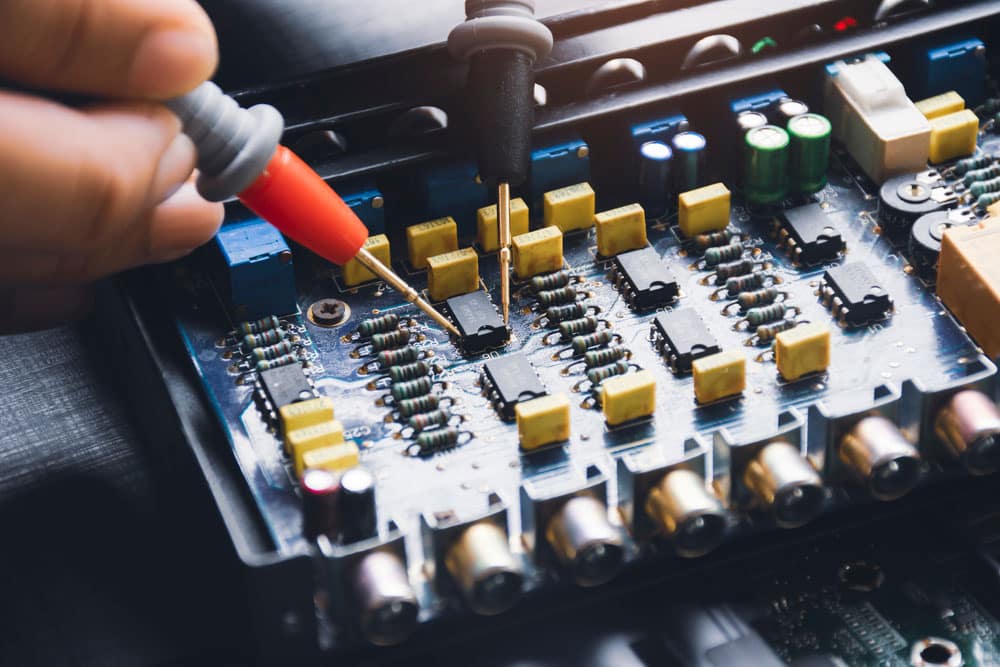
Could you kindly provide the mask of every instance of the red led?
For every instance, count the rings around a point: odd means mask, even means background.
[[[836,32],[844,32],[856,28],[858,24],[857,20],[851,16],[846,16],[834,23],[833,27]]]

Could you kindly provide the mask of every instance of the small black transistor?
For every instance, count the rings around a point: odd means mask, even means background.
[[[678,373],[688,373],[691,369],[692,360],[720,352],[720,348],[717,341],[708,330],[701,318],[694,309],[684,308],[660,314],[654,319],[654,326],[659,338],[659,344],[672,370]]]
[[[286,405],[313,398],[315,394],[313,387],[301,364],[296,363],[276,367],[261,371],[259,377],[261,388],[275,411]]]
[[[823,298],[835,316],[843,320],[846,324],[854,326],[881,319],[892,309],[893,301],[866,264],[862,262],[851,262],[827,270],[824,274]]]
[[[619,288],[625,295],[632,307],[638,309],[653,308],[673,301],[678,295],[678,285],[675,278],[655,250],[649,246],[617,255],[615,259],[616,281]]]
[[[836,259],[845,247],[841,234],[830,222],[827,215],[817,202],[781,211],[779,237],[793,259],[805,265],[812,265]]]
[[[546,392],[529,360],[522,353],[516,353],[487,361],[484,365],[484,383],[487,387],[492,401],[502,417],[509,420],[514,418],[514,408],[517,403],[544,396]]]
[[[447,299],[446,303],[461,334],[461,344],[464,349],[472,352],[499,347],[505,344],[509,337],[509,331],[503,322],[486,292],[477,289],[477,291]]]

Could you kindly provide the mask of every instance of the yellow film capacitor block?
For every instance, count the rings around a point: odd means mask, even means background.
[[[526,279],[538,274],[556,271],[563,267],[563,234],[557,226],[550,226],[512,237],[512,250],[514,270],[519,279]]]
[[[433,256],[453,251],[458,249],[457,224],[450,216],[407,227],[406,232],[408,248],[408,259],[412,267],[422,269],[427,267],[427,258]]]
[[[1000,220],[987,219],[973,226],[956,226],[948,229],[943,233],[936,285],[939,297],[991,359],[1000,356],[1000,263]]]
[[[521,449],[532,450],[547,445],[567,440],[570,435],[570,400],[563,394],[544,396],[516,404],[515,414]]]
[[[929,161],[935,164],[971,155],[976,151],[979,123],[978,118],[972,110],[966,109],[930,119],[931,131],[930,140]]]
[[[589,228],[594,224],[595,204],[595,194],[589,183],[583,182],[545,193],[543,197],[543,221],[545,226],[555,226],[564,232]]]
[[[477,241],[483,252],[493,252],[499,250],[499,227],[497,205],[493,205],[477,209]],[[515,198],[510,201],[511,210],[510,217],[511,236],[513,236],[529,232],[529,209],[523,199]]]
[[[655,397],[656,383],[654,375],[648,370],[642,370],[637,372],[610,378],[602,382],[600,393],[603,412],[607,423],[612,426],[651,415],[655,412]]]
[[[477,252],[471,248],[465,248],[455,251],[428,257],[428,290],[430,297],[433,301],[442,301],[450,297],[475,291],[479,286],[479,262]]]
[[[920,112],[928,119],[932,119],[959,111],[965,109],[965,101],[956,91],[950,91],[945,93],[938,95],[916,102],[915,105]]]
[[[317,449],[342,444],[344,440],[344,433],[342,425],[339,421],[333,420],[289,432],[285,435],[286,446],[294,463],[296,475],[301,475],[304,468],[304,453]]]
[[[803,324],[776,335],[774,350],[778,371],[782,378],[788,381],[794,381],[805,375],[825,370],[830,365],[831,338],[829,327],[821,322]]]
[[[303,456],[303,469],[323,469],[332,472],[342,472],[359,464],[359,449],[354,442],[345,442],[345,443],[322,447],[305,452]]]
[[[601,256],[610,257],[629,250],[638,249],[647,246],[647,236],[645,212],[641,205],[633,203],[622,207],[598,213],[594,217],[596,228],[597,244],[598,252]]]
[[[278,410],[282,426],[282,432],[287,433],[324,422],[335,420],[334,404],[331,398],[324,396],[319,398],[293,403],[283,406]]]
[[[731,193],[723,183],[715,183],[682,193],[678,196],[678,225],[685,237],[692,238],[697,235],[713,231],[719,231],[725,229],[730,221]]]
[[[350,259],[342,268],[343,279],[346,286],[352,287],[368,281],[374,280],[378,277],[356,259]],[[384,233],[367,238],[362,247],[365,249],[387,266],[391,266],[390,242],[388,238]]]
[[[692,362],[695,398],[698,402],[703,404],[740,394],[744,391],[746,383],[746,359],[742,353],[735,351],[725,351],[698,359]]]

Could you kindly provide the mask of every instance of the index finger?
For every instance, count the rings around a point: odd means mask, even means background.
[[[194,0],[1,0],[0,5],[0,77],[39,88],[79,92],[119,98],[143,98],[164,99],[188,92],[212,75],[217,64],[217,45],[214,30],[206,14]]]

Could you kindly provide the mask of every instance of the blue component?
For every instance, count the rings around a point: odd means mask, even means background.
[[[531,208],[534,215],[539,215],[542,209],[542,200],[545,192],[582,182],[589,181],[590,175],[589,145],[580,138],[573,138],[564,142],[536,149],[532,152],[531,163],[531,174],[529,182]]]
[[[296,294],[291,251],[281,234],[271,224],[259,219],[225,225],[214,238],[221,253],[224,264],[218,285],[222,296],[226,301],[235,320],[252,320],[268,315],[282,315],[297,312]]]
[[[459,235],[469,235],[476,232],[476,210],[489,204],[490,198],[486,186],[478,181],[478,170],[475,164],[471,161],[454,163],[433,165],[421,171],[417,178],[417,186],[420,197],[424,204],[425,214],[420,222],[447,216],[454,218],[458,226]]]
[[[364,184],[356,187],[338,188],[339,193],[345,202],[363,222],[368,229],[370,236],[384,233],[386,228],[384,202],[384,198],[380,190],[372,184]]]
[[[730,101],[730,108],[734,116],[744,111],[757,111],[767,115],[767,111],[780,100],[788,97],[787,93],[783,90],[779,89],[774,89],[769,91],[763,92],[749,96],[736,99]]]
[[[965,99],[967,106],[976,106],[982,102],[985,90],[986,72],[985,44],[979,39],[970,37],[945,43],[937,42],[931,46],[920,50],[912,59],[907,90],[910,97],[917,100],[954,90]]]
[[[888,66],[891,60],[890,56],[885,52],[874,52],[860,56],[844,58],[843,60],[849,64],[862,61],[869,55],[875,57]],[[832,77],[838,75],[840,68],[837,62],[826,64],[825,69],[828,75]]]
[[[667,142],[678,132],[686,130],[689,126],[688,119],[682,114],[671,115],[632,125],[630,131],[635,150],[638,151],[644,143],[651,141]]]

